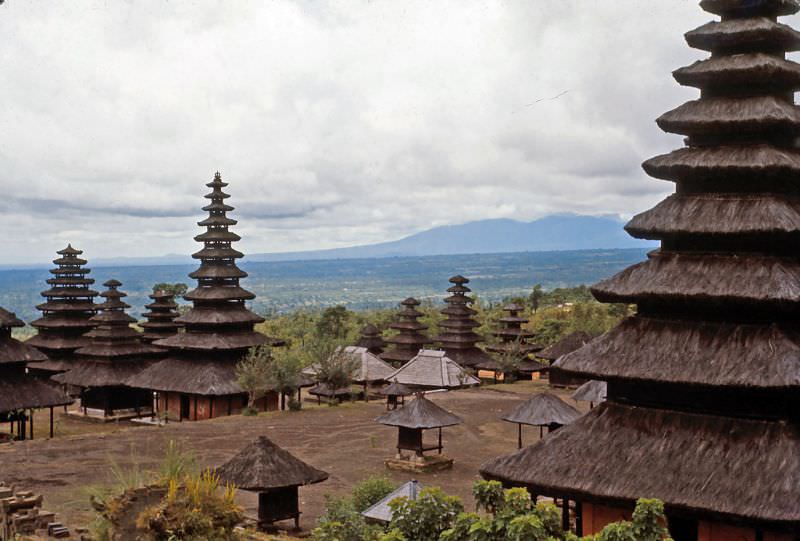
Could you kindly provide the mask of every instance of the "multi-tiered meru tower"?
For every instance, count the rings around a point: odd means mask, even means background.
[[[481,325],[474,318],[476,311],[469,306],[474,301],[466,295],[472,291],[466,285],[470,280],[462,276],[457,275],[450,278],[449,282],[454,284],[446,290],[451,294],[443,300],[448,306],[440,312],[447,318],[438,324],[442,330],[435,339],[450,358],[463,367],[472,367],[479,364],[487,364],[493,361],[490,356],[475,345],[483,339],[473,330]]]
[[[127,380],[143,370],[164,353],[162,349],[143,342],[141,334],[129,325],[137,321],[125,312],[130,306],[122,300],[127,294],[119,290],[121,283],[113,278],[103,284],[107,289],[99,294],[105,301],[97,306],[100,312],[89,320],[95,326],[86,336],[89,344],[76,350],[72,368],[66,372],[52,377],[56,381],[81,389],[81,414],[89,416],[116,420],[152,414],[153,396],[148,390],[127,388]]]
[[[510,303],[502,308],[507,314],[498,320],[503,325],[492,333],[498,340],[497,343],[487,345],[485,349],[501,360],[505,357],[510,357],[517,361],[516,370],[519,374],[529,377],[534,373],[546,371],[547,366],[529,357],[543,347],[529,341],[536,335],[532,331],[522,328],[523,324],[530,322],[522,314],[524,307],[516,303]],[[495,362],[484,366],[478,364],[479,368],[495,370],[504,364]]]
[[[402,308],[397,314],[399,320],[388,326],[399,333],[384,340],[392,347],[379,355],[381,359],[399,367],[414,358],[425,345],[431,343],[430,338],[423,332],[429,328],[418,320],[425,314],[416,309],[421,303],[417,299],[409,297],[400,303]]]
[[[180,331],[181,327],[180,323],[175,322],[175,318],[179,317],[178,308],[178,304],[174,301],[175,294],[165,291],[156,291],[148,297],[154,301],[144,306],[149,310],[143,314],[146,321],[139,324],[144,331],[142,337],[146,342],[151,342],[170,337]]]
[[[711,57],[673,73],[679,84],[700,88],[701,96],[658,118],[661,129],[686,136],[686,147],[644,162],[644,170],[651,176],[676,183],[676,193],[652,209],[635,217],[626,227],[634,237],[661,240],[661,247],[641,262],[594,286],[593,293],[602,302],[636,303],[637,314],[583,348],[561,358],[555,366],[570,374],[608,381],[608,401],[568,427],[515,454],[490,461],[482,466],[483,475],[576,503],[578,523],[587,534],[628,511],[638,496],[664,500],[675,540],[788,540],[800,537],[800,149],[800,110],[794,104],[794,92],[800,90],[800,65],[785,59],[785,52],[800,50],[800,34],[776,19],[800,11],[796,0],[703,0],[700,6],[721,18],[686,34],[688,45],[711,52]]]
[[[68,370],[71,366],[74,350],[89,344],[89,339],[84,335],[93,328],[89,320],[97,312],[93,299],[98,293],[90,288],[95,280],[86,276],[92,271],[83,266],[88,262],[80,256],[83,252],[69,245],[56,253],[60,256],[52,262],[57,266],[49,272],[55,276],[45,281],[52,287],[41,294],[47,301],[37,306],[43,316],[30,324],[39,332],[28,340],[27,344],[35,347],[47,355],[49,360],[39,363],[30,369],[32,373],[47,376]]]
[[[185,331],[152,343],[170,349],[170,356],[152,366],[129,381],[129,385],[159,391],[158,408],[172,417],[195,420],[227,415],[241,410],[246,404],[246,395],[236,381],[235,366],[252,346],[282,345],[283,341],[270,338],[254,330],[254,326],[265,320],[245,307],[245,302],[254,299],[255,295],[239,286],[239,280],[248,275],[235,264],[244,255],[231,246],[241,238],[228,228],[238,222],[226,215],[234,208],[224,202],[230,196],[221,190],[227,185],[218,172],[208,186],[212,191],[205,196],[211,203],[202,208],[210,215],[197,224],[207,230],[194,238],[205,246],[191,257],[201,261],[200,267],[188,276],[198,281],[198,286],[183,297],[193,303],[193,307],[174,321],[185,326]],[[272,393],[258,404],[263,408],[277,406],[277,396]]]

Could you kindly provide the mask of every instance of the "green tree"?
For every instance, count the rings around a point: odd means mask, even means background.
[[[362,512],[373,505],[392,492],[396,487],[394,483],[388,478],[382,475],[372,475],[359,483],[352,489],[352,499],[354,508],[359,512]]]
[[[416,500],[411,500],[405,497],[398,498],[389,503],[393,515],[390,528],[399,530],[406,539],[417,541],[437,541],[442,532],[452,527],[454,520],[463,510],[463,505],[457,497],[449,496],[436,486],[421,490]]]
[[[237,382],[248,395],[248,400],[247,411],[251,412],[255,410],[255,405],[256,401],[263,397],[273,388],[270,379],[271,349],[267,346],[256,346],[249,349],[246,356],[236,365],[236,370]]]
[[[544,296],[544,292],[541,284],[534,285],[531,293],[529,296],[529,300],[533,313],[536,313]]]
[[[176,283],[172,284],[168,283],[158,283],[154,285],[152,289],[154,293],[161,291],[173,294],[178,297],[180,297],[186,294],[188,290],[188,285],[184,283]]]
[[[285,410],[286,406],[286,395],[293,396],[297,391],[300,385],[301,372],[303,368],[301,358],[292,351],[284,348],[277,348],[272,350],[270,358],[265,367],[266,371],[265,375],[267,386],[280,394],[281,406],[281,410]]]
[[[360,361],[357,359],[345,353],[343,344],[328,340],[322,340],[315,344],[313,348],[314,354],[318,360],[314,364],[316,371],[318,381],[325,384],[332,389],[339,389],[349,386]]]
[[[324,310],[316,324],[315,329],[317,335],[321,337],[325,337],[337,340],[341,340],[346,338],[348,333],[348,324],[351,313],[342,305],[329,307]]]

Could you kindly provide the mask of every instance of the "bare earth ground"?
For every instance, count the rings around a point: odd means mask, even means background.
[[[312,528],[323,510],[325,494],[346,494],[354,484],[371,474],[387,473],[397,484],[409,480],[412,474],[385,471],[382,460],[393,455],[397,429],[376,424],[373,419],[385,411],[383,402],[357,402],[334,407],[305,405],[302,412],[273,412],[254,417],[236,416],[200,422],[172,423],[164,427],[136,426],[128,424],[102,425],[68,418],[59,412],[56,438],[0,445],[0,481],[45,495],[45,508],[59,514],[61,521],[72,527],[87,525],[94,517],[88,502],[87,486],[112,484],[111,463],[127,468],[137,464],[144,470],[155,469],[163,457],[165,446],[170,439],[179,442],[183,449],[193,452],[201,466],[215,467],[223,463],[258,435],[265,435],[303,460],[330,473],[330,480],[300,490],[303,529]],[[477,477],[480,464],[490,458],[516,450],[517,425],[499,421],[499,416],[535,392],[546,389],[546,385],[534,382],[520,382],[515,384],[487,386],[479,389],[429,394],[433,401],[463,418],[466,424],[444,429],[445,454],[456,460],[452,471],[416,476],[423,485],[442,487],[446,492],[460,496],[468,507],[472,505],[471,484]],[[255,516],[256,496],[240,490],[238,498],[250,516]],[[524,427],[524,443],[529,444],[539,439],[537,427]],[[39,436],[46,436],[45,416],[36,419]],[[575,404],[565,392],[557,392],[570,403]]]

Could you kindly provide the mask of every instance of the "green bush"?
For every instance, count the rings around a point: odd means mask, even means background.
[[[386,477],[381,475],[375,475],[367,478],[356,485],[352,491],[352,501],[355,511],[362,512],[373,505],[392,492],[396,487],[394,483]]]
[[[399,498],[389,503],[393,516],[390,527],[399,530],[407,539],[417,541],[438,541],[440,534],[451,527],[457,516],[464,511],[463,506],[459,498],[447,495],[438,487],[424,488],[419,494],[416,500],[411,500],[405,497]]]

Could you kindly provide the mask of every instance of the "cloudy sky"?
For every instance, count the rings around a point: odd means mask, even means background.
[[[697,93],[677,86],[669,72],[706,55],[686,47],[682,34],[710,19],[693,0],[443,0],[303,1],[119,0],[67,2],[7,0],[0,6],[0,128],[0,181],[3,187],[4,263],[44,261],[69,241],[92,257],[149,256],[192,251],[206,183],[218,169],[228,182],[245,253],[326,248],[391,240],[438,225],[501,217],[529,220],[556,212],[629,216],[661,200],[674,186],[646,177],[639,167],[643,160],[681,145],[680,139],[660,132],[653,120]]]

